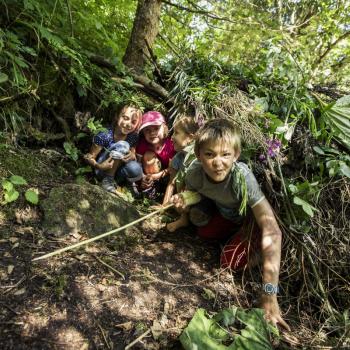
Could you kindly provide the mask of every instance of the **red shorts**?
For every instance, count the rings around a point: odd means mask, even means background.
[[[233,222],[223,217],[218,213],[215,213],[210,220],[208,224],[197,229],[197,233],[201,238],[208,239],[213,239],[217,240],[228,239],[228,240],[221,253],[220,264],[222,268],[230,268],[233,270],[240,270],[247,266],[247,264],[252,253],[258,251],[260,248],[261,235],[260,230],[255,221],[251,219],[246,221],[237,231],[235,231]]]

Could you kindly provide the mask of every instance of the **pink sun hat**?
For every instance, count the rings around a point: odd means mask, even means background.
[[[140,129],[139,127],[139,131],[149,126],[158,126],[166,123],[165,120],[164,116],[159,112],[155,111],[150,111],[144,114],[143,113]]]

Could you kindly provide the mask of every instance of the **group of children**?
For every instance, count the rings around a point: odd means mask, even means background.
[[[133,188],[136,195],[140,193],[151,196],[160,191],[163,184],[165,191],[162,205],[173,203],[181,214],[180,218],[166,227],[172,232],[190,222],[197,227],[197,233],[201,238],[221,241],[225,242],[221,257],[221,266],[236,270],[243,269],[262,260],[262,286],[261,305],[265,310],[265,317],[274,324],[279,324],[285,328],[289,329],[280,312],[277,299],[282,235],[271,207],[262,192],[253,174],[245,164],[237,161],[241,151],[240,135],[232,123],[225,119],[213,119],[200,128],[192,117],[182,117],[175,121],[171,138],[165,119],[160,112],[152,111],[143,114],[136,108],[126,105],[117,115],[111,128],[95,136],[91,149],[86,158],[90,165],[96,168],[96,172],[102,181],[103,188],[111,192],[116,192],[116,183],[126,183]],[[186,189],[197,192],[201,195],[201,201],[187,209],[180,192]],[[197,159],[185,164],[191,146]],[[183,181],[179,181],[179,174],[184,174]]]

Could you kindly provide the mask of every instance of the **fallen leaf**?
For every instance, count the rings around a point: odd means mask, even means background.
[[[9,240],[11,243],[14,243],[18,241],[18,238],[16,237],[10,237]]]
[[[80,233],[75,232],[73,233],[72,233],[69,235],[73,237],[77,240],[80,240],[82,236],[83,235],[78,234]]]
[[[124,323],[118,324],[115,326],[122,329],[124,329],[122,330],[128,331],[132,329],[133,325],[131,321],[129,321]]]
[[[153,337],[155,340],[159,339],[159,338],[162,334],[163,333],[163,329],[160,323],[156,320],[155,319],[151,328],[151,330]]]
[[[203,290],[202,297],[207,300],[210,300],[215,299],[215,294],[212,290],[205,288],[203,288]]]
[[[15,265],[8,265],[7,269],[7,273],[10,274],[13,272],[14,266]]]
[[[16,295],[21,295],[25,293],[26,292],[26,288],[23,288],[18,290],[13,294]]]

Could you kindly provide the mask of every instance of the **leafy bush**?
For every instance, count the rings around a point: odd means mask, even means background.
[[[3,199],[1,203],[3,205],[13,202],[17,200],[20,194],[17,190],[15,186],[20,186],[27,185],[27,181],[22,177],[17,175],[13,175],[8,179],[4,179],[1,184],[2,184],[2,188],[4,193],[3,195]],[[39,200],[38,193],[38,189],[31,188],[26,190],[25,197],[28,202],[32,204],[38,204]]]

